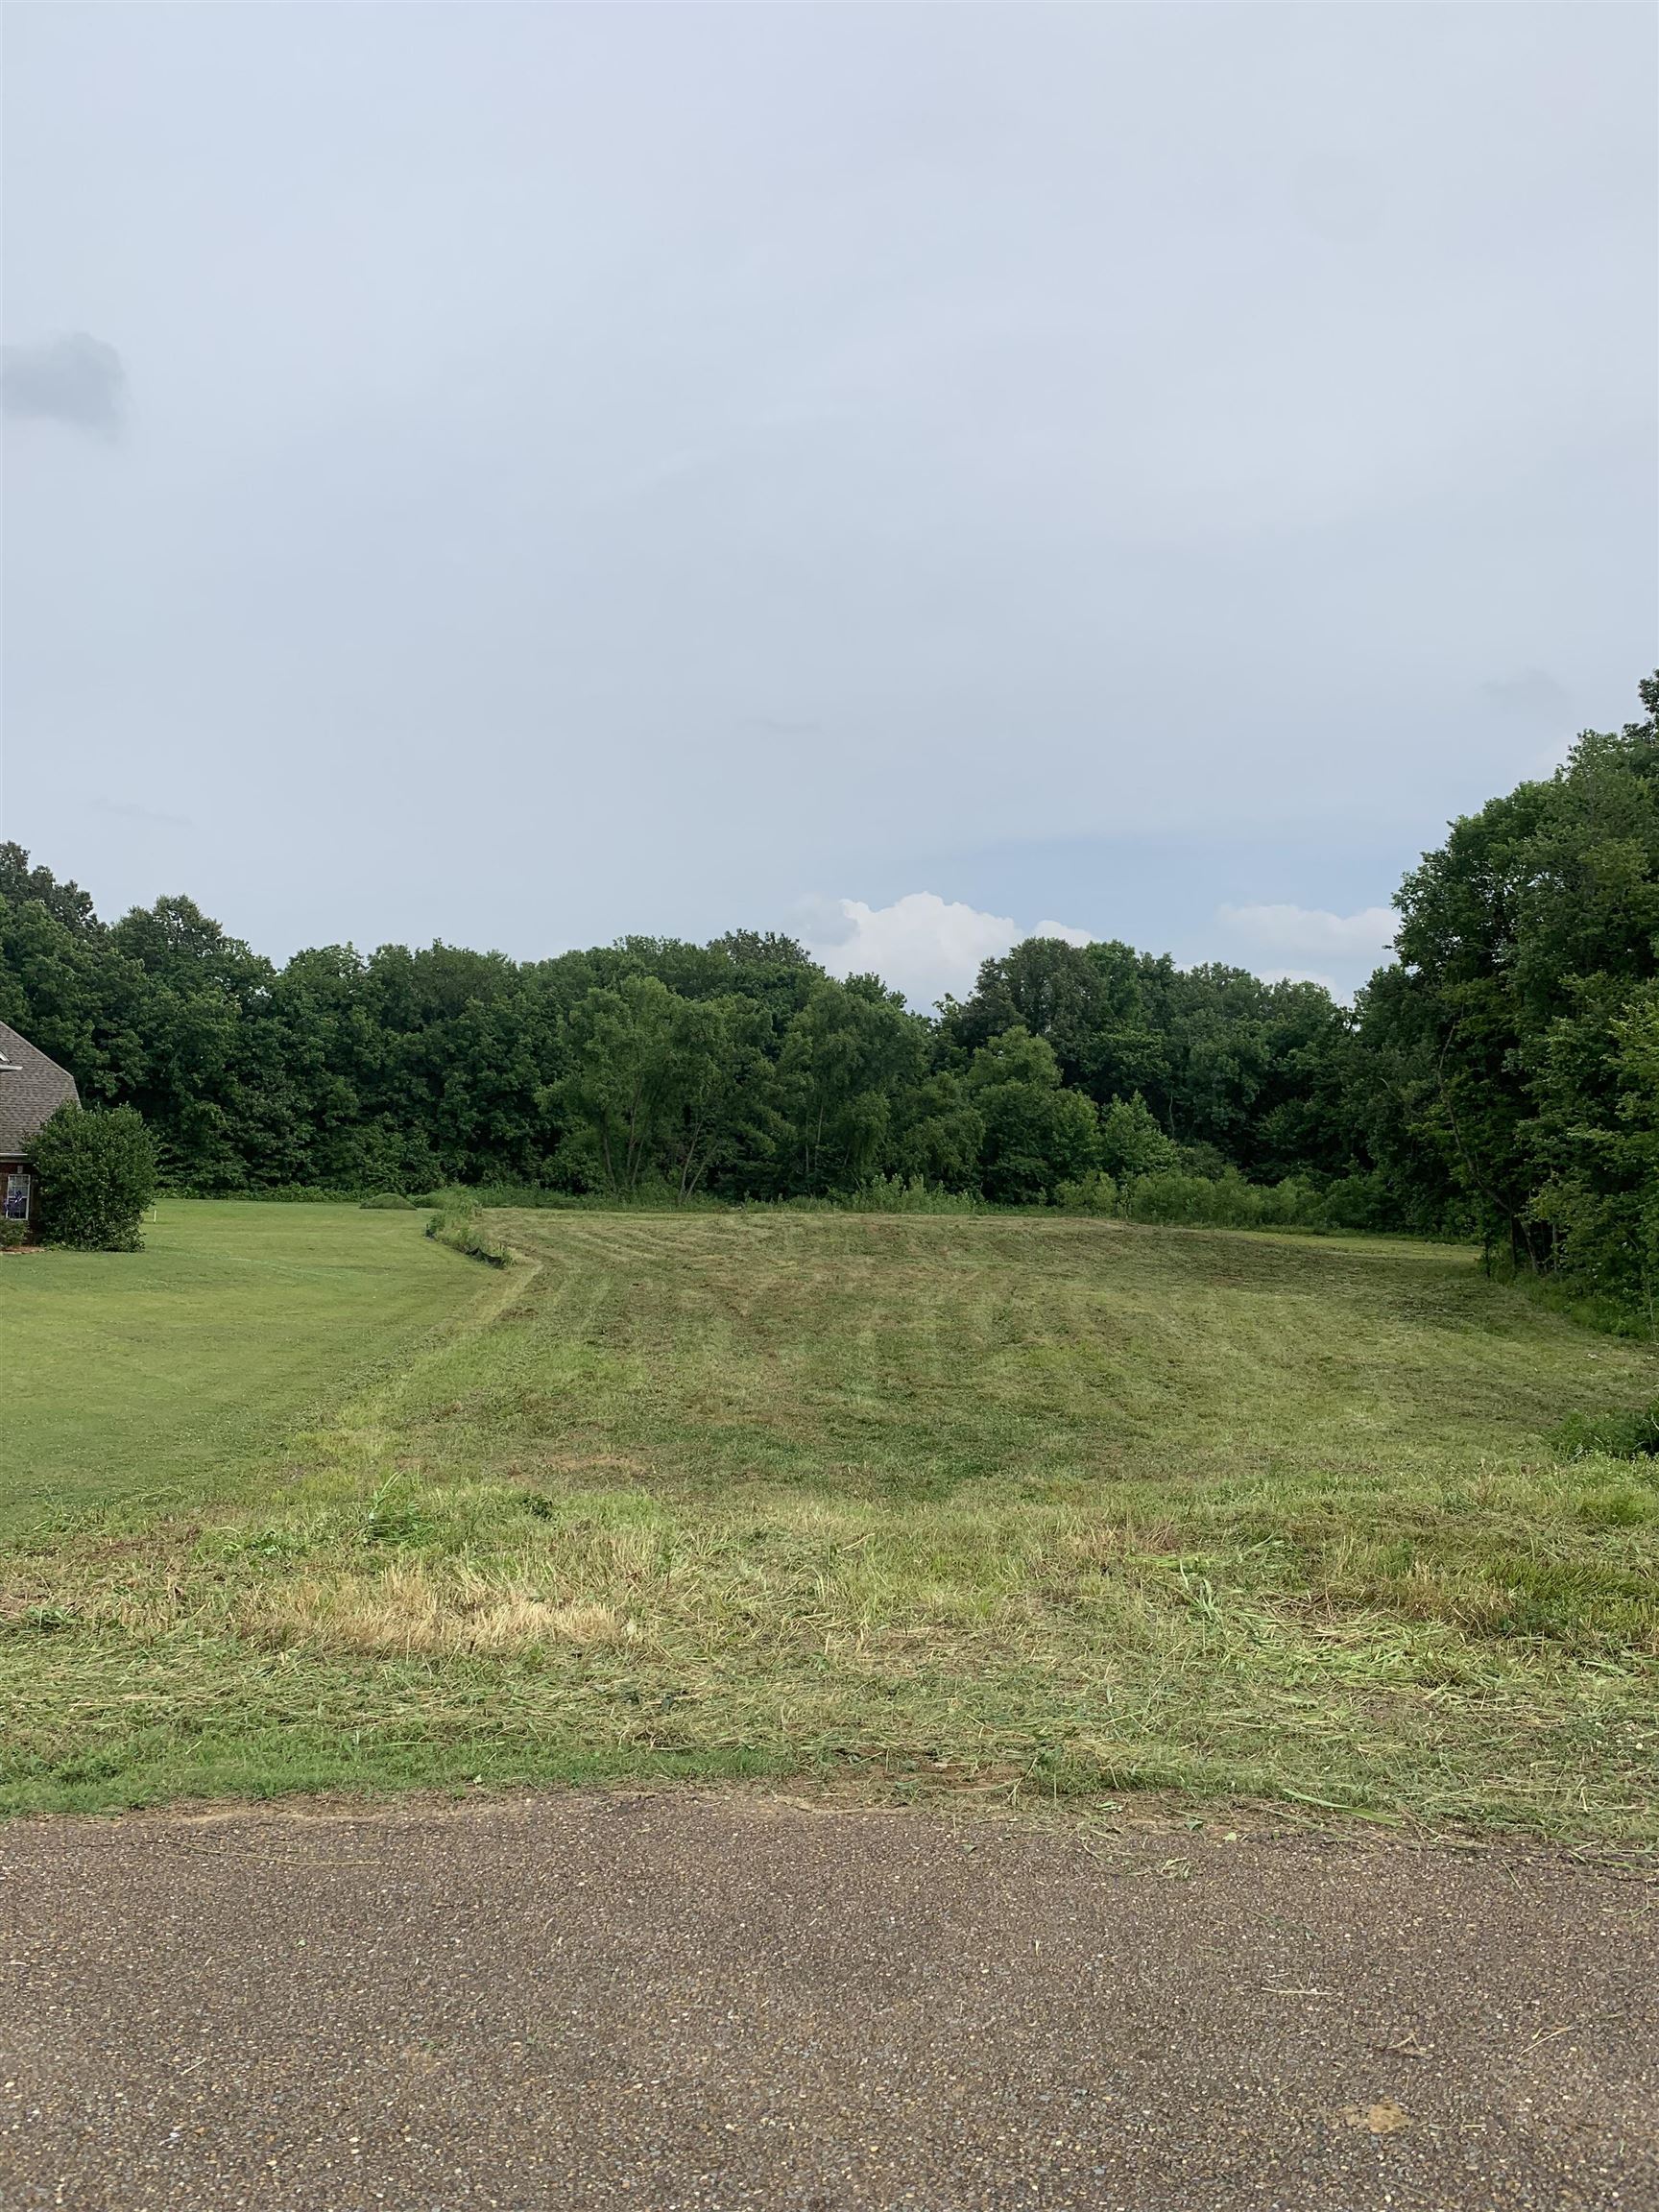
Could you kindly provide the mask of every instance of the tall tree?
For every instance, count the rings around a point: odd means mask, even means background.
[[[1087,1095],[1064,1086],[1058,1060],[1050,1045],[1018,1023],[988,1042],[974,1055],[968,1075],[968,1093],[985,1126],[981,1151],[981,1183],[986,1196],[996,1202],[1023,1204],[1049,1198],[1061,1183],[1075,1180],[1099,1163],[1098,1117]]]
[[[1420,1178],[1456,1192],[1487,1237],[1519,1262],[1542,1265],[1607,1252],[1647,1203],[1645,1151],[1626,1141],[1639,1122],[1647,994],[1659,971],[1659,676],[1641,685],[1646,717],[1616,733],[1585,732],[1551,780],[1528,782],[1454,825],[1446,843],[1407,878],[1397,901],[1402,916],[1396,967],[1377,978],[1364,1002],[1359,1039],[1369,1064],[1391,1069],[1391,1131],[1381,1141]]]
[[[895,1095],[918,1084],[926,1063],[926,1026],[874,977],[854,977],[846,986],[821,979],[786,1030],[780,1062],[780,1092],[793,1130],[790,1165],[792,1187],[809,1192],[850,1189],[886,1166]]]

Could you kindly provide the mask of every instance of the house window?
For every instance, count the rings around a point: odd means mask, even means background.
[[[4,1216],[10,1220],[27,1221],[30,1216],[30,1205],[32,1179],[26,1171],[12,1170],[7,1174],[4,1202]]]

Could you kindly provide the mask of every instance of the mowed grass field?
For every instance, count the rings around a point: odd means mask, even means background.
[[[199,1372],[227,1449],[156,1411],[148,1454],[133,1416],[73,1358],[36,1380],[26,1467],[8,1450],[12,1541],[0,1559],[0,1807],[91,1807],[199,1792],[662,1774],[829,1776],[869,1793],[1108,1798],[1149,1787],[1448,1827],[1493,1825],[1604,1840],[1659,1839],[1659,1464],[1557,1458],[1550,1436],[1567,1414],[1642,1405],[1659,1393],[1659,1354],[1583,1332],[1441,1247],[1161,1230],[1068,1218],[547,1213],[493,1216],[521,1257],[499,1274],[431,1246],[416,1214],[206,1206],[170,1209],[136,1260],[5,1263],[0,1294],[38,1346],[63,1314],[85,1340],[122,1329],[134,1366]],[[288,1302],[334,1295],[268,1269],[246,1367],[228,1337],[183,1350],[191,1320],[149,1286],[224,1257],[250,1214],[249,1236],[317,1235],[365,1269],[335,1334],[336,1401],[296,1428],[325,1383],[324,1346],[294,1391],[262,1334],[300,1328]],[[68,1504],[40,1500],[60,1467]]]
[[[54,1252],[10,1255],[0,1262],[0,1328],[9,1374],[4,1425],[6,1470],[0,1478],[0,1536],[50,1509],[136,1496],[195,1505],[268,1454],[287,1424],[315,1403],[326,1403],[355,1367],[395,1360],[422,1334],[467,1306],[480,1286],[463,1263],[421,1235],[422,1217],[338,1207],[160,1201],[141,1255]]]

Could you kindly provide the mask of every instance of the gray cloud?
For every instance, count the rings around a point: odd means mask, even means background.
[[[7,829],[112,909],[180,887],[262,947],[438,936],[531,955],[620,933],[786,925],[804,891],[830,895],[817,942],[879,948],[1054,916],[1190,958],[1256,954],[1216,909],[1349,919],[1380,907],[1447,822],[1558,759],[1577,725],[1617,726],[1650,658],[1656,577],[1652,11],[1616,8],[101,9],[13,9],[5,83],[7,334],[103,332],[142,373],[142,435],[106,468],[123,382],[96,339],[22,347],[8,367],[7,406],[55,434],[12,436],[5,492]],[[1262,962],[1334,974],[1347,942],[1259,949]],[[163,834],[85,803],[94,794],[192,815]]]
[[[1570,713],[1569,694],[1559,681],[1547,670],[1531,667],[1508,677],[1487,681],[1481,687],[1489,701],[1505,715],[1559,726],[1565,733]]]
[[[190,829],[195,827],[193,818],[185,814],[154,808],[135,802],[123,801],[106,797],[98,797],[89,802],[89,812],[150,825]]]
[[[110,440],[119,435],[124,421],[128,395],[127,377],[121,355],[114,347],[85,332],[68,332],[30,344],[6,345],[0,363],[0,403],[7,418],[54,421]]]

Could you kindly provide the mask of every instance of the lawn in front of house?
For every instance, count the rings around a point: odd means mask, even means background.
[[[0,1477],[0,1532],[122,1500],[186,1508],[230,1487],[278,1449],[285,1431],[311,1407],[336,1400],[346,1380],[375,1361],[393,1360],[478,1295],[477,1271],[423,1236],[422,1214],[331,1206],[162,1199],[145,1225],[139,1253],[89,1253],[50,1248],[0,1258],[0,1339],[6,1355],[5,1472]]]

